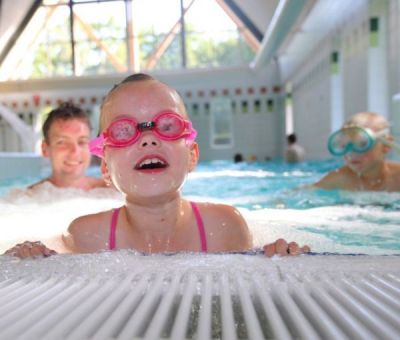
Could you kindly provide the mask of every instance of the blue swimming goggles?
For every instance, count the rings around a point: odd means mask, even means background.
[[[375,132],[370,129],[357,126],[347,126],[333,133],[328,140],[328,149],[331,154],[335,156],[343,156],[349,152],[362,153],[368,152],[370,150],[375,146],[378,141],[400,150],[400,146],[398,144],[391,142],[383,137],[389,135],[389,129],[385,128],[379,131]]]

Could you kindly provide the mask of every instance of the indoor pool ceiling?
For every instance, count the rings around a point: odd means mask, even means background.
[[[350,2],[345,0],[337,0],[333,1],[323,0],[300,0],[296,1],[286,0],[282,0],[278,4],[265,32],[261,48],[252,66],[255,68],[268,64],[274,60],[279,62],[280,69],[283,82],[291,78],[296,70],[308,57],[314,53],[317,46],[324,39],[333,35],[340,26],[348,22],[355,12],[366,6],[368,2],[367,0],[355,0]]]
[[[367,5],[368,0],[334,0],[248,0],[244,1],[236,0],[217,0],[224,3],[240,16],[244,23],[254,27],[261,34],[261,47],[254,60],[250,66],[256,69],[275,60],[279,62],[283,82],[291,77],[299,65],[309,56],[313,53],[318,43],[332,35],[338,27],[347,22],[354,12],[358,11]],[[41,2],[40,0],[15,0],[13,1],[0,1],[0,54],[2,53],[22,22],[27,16],[34,6]],[[5,16],[15,18],[10,26],[5,28],[4,20],[1,20]]]

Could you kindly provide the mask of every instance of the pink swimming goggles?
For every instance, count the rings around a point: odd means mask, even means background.
[[[125,147],[133,144],[138,140],[142,133],[142,131],[150,130],[158,137],[163,140],[170,141],[176,140],[184,137],[189,145],[196,139],[197,132],[192,126],[191,122],[183,119],[180,115],[174,112],[162,112],[155,117],[153,121],[138,123],[134,118],[122,118],[113,122],[100,136],[90,141],[89,148],[91,153],[101,158],[104,157],[104,146],[117,147]]]

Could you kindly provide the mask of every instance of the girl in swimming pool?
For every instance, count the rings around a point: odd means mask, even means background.
[[[196,132],[189,120],[182,100],[177,92],[165,84],[145,74],[136,74],[125,79],[110,91],[103,102],[100,120],[101,135],[91,142],[91,151],[102,158],[101,170],[105,181],[115,186],[125,197],[125,205],[118,209],[80,217],[74,220],[69,227],[67,235],[63,235],[60,243],[48,246],[59,252],[83,253],[117,249],[132,249],[147,253],[170,252],[221,252],[246,251],[252,249],[252,239],[246,223],[239,211],[233,207],[223,204],[189,202],[181,196],[181,189],[188,173],[194,169],[199,158],[199,148],[195,142]],[[300,248],[295,242],[289,243],[281,239],[264,247],[265,255],[270,256],[275,254],[294,255],[308,250],[308,247]],[[41,254],[48,255],[53,254],[44,244],[27,242],[8,250],[8,254],[24,257]]]
[[[389,125],[385,118],[375,113],[369,112],[362,112],[356,114],[344,124],[342,128],[331,135],[328,140],[328,148],[332,155],[344,157],[345,165],[339,169],[330,172],[313,186],[325,189],[337,189],[357,191],[400,191],[400,163],[387,160],[386,157],[391,148],[399,150],[400,146],[394,142],[389,130]]]

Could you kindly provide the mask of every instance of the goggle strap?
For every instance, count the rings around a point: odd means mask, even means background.
[[[91,153],[92,154],[100,158],[103,158],[104,156],[104,151],[105,139],[103,134],[101,134],[101,135],[93,139],[89,142],[89,149]]]
[[[383,137],[379,137],[379,139],[382,143],[387,145],[389,146],[397,152],[400,153],[400,144],[399,144],[395,142],[390,141]]]

